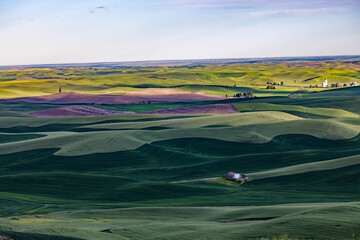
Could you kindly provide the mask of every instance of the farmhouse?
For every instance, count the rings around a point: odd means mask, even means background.
[[[228,173],[227,173],[226,177],[227,179],[237,181],[242,180],[246,180],[249,178],[246,175],[238,173],[230,172]]]
[[[323,83],[322,82],[322,87],[325,88],[329,87],[328,86],[328,81],[326,77]]]

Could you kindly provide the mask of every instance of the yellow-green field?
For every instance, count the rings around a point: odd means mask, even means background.
[[[225,96],[231,96],[239,92],[243,92],[247,90],[253,90],[256,96],[286,96],[295,91],[304,88],[309,91],[321,91],[320,85],[326,77],[330,83],[346,84],[349,86],[350,82],[355,81],[360,78],[360,72],[356,65],[333,61],[323,62],[291,63],[287,64],[279,63],[265,63],[243,64],[223,66],[200,66],[190,67],[186,66],[180,67],[139,67],[115,69],[101,68],[74,68],[48,69],[50,68],[15,70],[0,70],[0,92],[1,98],[8,98],[45,95],[58,92],[60,86],[64,92],[73,92],[95,94],[122,94],[126,92],[152,87],[157,88],[177,88],[187,91],[201,91],[211,94]],[[268,82],[273,83],[284,83],[270,91],[266,89]],[[307,88],[311,85],[318,85],[319,88]]]

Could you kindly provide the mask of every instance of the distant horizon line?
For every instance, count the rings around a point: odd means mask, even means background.
[[[47,63],[20,64],[0,65],[0,68],[23,67],[29,67],[52,66],[67,67],[77,65],[82,65],[83,67],[87,67],[100,64],[111,66],[117,64],[130,64],[128,65],[117,65],[126,67],[127,66],[131,67],[138,66],[147,66],[145,65],[139,65],[142,63],[148,63],[148,67],[157,65],[151,65],[151,63],[155,64],[156,63],[161,64],[158,66],[173,66],[166,64],[184,63],[189,62],[189,64],[201,64],[202,60],[204,62],[202,64],[217,64],[226,63],[227,60],[229,64],[238,62],[231,62],[234,61],[241,61],[237,63],[246,63],[250,61],[258,61],[267,60],[269,61],[274,60],[278,60],[282,61],[291,60],[295,61],[298,60],[308,61],[311,60],[315,61],[336,60],[340,60],[353,59],[360,58],[360,54],[356,54],[354,55],[324,55],[302,56],[262,57],[252,57],[230,58],[200,58],[178,59],[145,60],[111,61],[78,62]]]

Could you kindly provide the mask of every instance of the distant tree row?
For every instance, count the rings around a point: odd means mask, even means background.
[[[279,83],[267,82],[268,85],[267,85],[266,89],[276,89],[275,85],[276,87],[276,85],[281,86],[285,85],[284,84],[284,82],[282,81]]]
[[[284,84],[284,82],[282,81],[279,83],[271,82],[267,82],[268,85],[272,85],[270,86],[276,85],[281,86],[279,85],[283,86]]]
[[[277,88],[273,85],[269,85],[265,88],[268,89],[275,89]]]
[[[348,86],[346,83],[342,84],[342,85],[338,83],[334,83],[329,85],[331,86],[329,87],[333,88],[340,87],[344,87]],[[316,85],[310,85],[309,88],[318,88],[318,87],[317,83]],[[350,83],[350,86],[353,86],[354,84],[355,83]]]
[[[234,94],[233,98],[234,97],[241,98],[253,98],[255,97],[254,93],[250,90],[249,91],[242,93],[241,92],[239,93]]]

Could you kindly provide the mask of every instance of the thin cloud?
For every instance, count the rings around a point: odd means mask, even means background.
[[[174,1],[163,1],[155,3],[156,6],[171,7],[194,9],[255,9],[280,9],[284,10],[289,9],[296,9],[319,8],[348,7],[360,7],[360,1],[356,0],[311,0],[296,1],[290,0],[249,0],[178,0]]]
[[[95,8],[91,10],[90,9],[90,13],[94,14],[98,12],[99,11],[103,10],[107,11],[110,9],[106,6],[99,6]]]
[[[288,9],[272,11],[249,12],[247,12],[232,14],[223,15],[226,16],[230,17],[251,18],[262,18],[271,17],[292,16],[300,16],[316,14],[326,14],[342,12],[348,10],[345,8],[317,8],[313,9]]]

